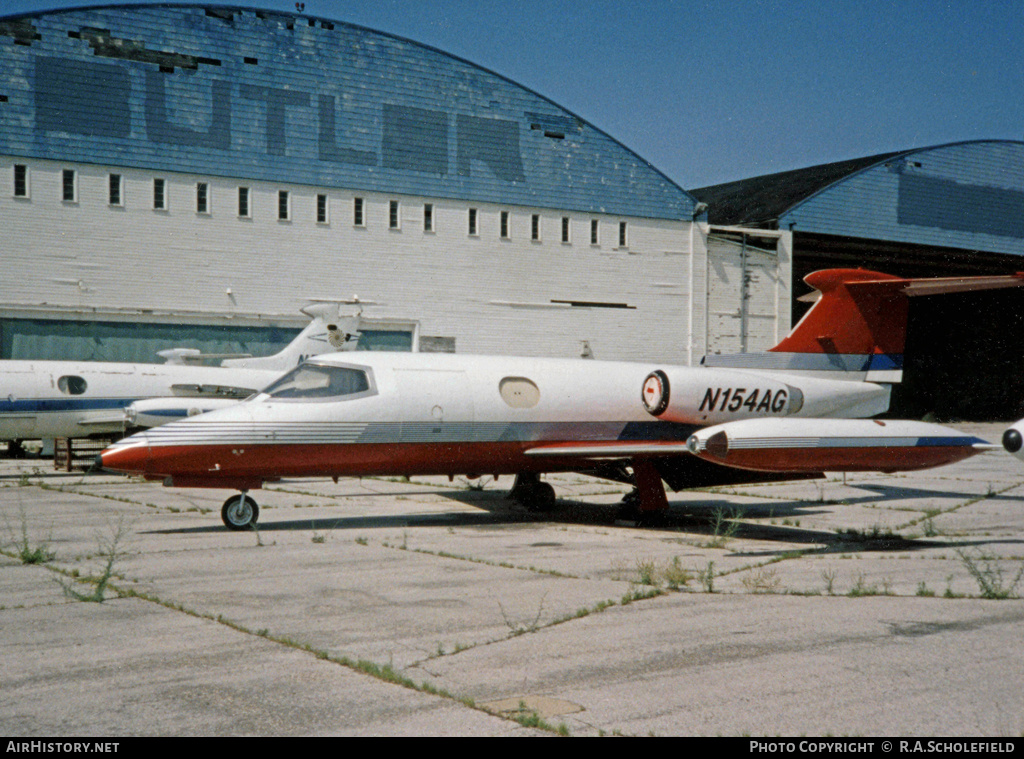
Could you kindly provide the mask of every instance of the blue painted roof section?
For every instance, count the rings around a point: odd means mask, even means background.
[[[693,190],[694,197],[710,205],[709,217],[712,223],[754,225],[833,235],[1024,255],[1024,141],[978,140],[894,152],[759,177]]]
[[[301,15],[216,5],[169,4],[137,6],[100,6],[0,17],[0,97],[0,154],[321,186],[644,217],[690,220],[695,203],[692,196],[616,140],[549,100],[497,74],[428,46],[358,26]]]
[[[779,227],[802,231],[1024,255],[1024,141],[973,141],[911,150],[891,156],[811,195],[779,216]]]

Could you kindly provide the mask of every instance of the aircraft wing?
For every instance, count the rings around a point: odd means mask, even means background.
[[[124,421],[123,411],[116,416],[94,417],[78,420],[77,424],[84,427],[95,426],[99,426],[122,425]]]
[[[615,459],[635,459],[692,455],[717,466],[764,472],[799,474],[826,471],[877,471],[888,472],[924,469],[951,463],[997,447],[973,435],[931,423],[897,420],[859,419],[788,418],[784,419],[753,419],[726,423],[699,429],[684,443],[676,440],[648,441],[569,442],[540,445],[525,452],[527,456],[600,460]]]
[[[174,384],[171,388],[173,395],[179,397],[208,397],[244,399],[256,393],[258,389],[247,388],[223,385],[203,384]]]
[[[690,451],[688,444],[677,440],[644,440],[640,441],[588,441],[542,444],[525,451],[526,456],[542,459],[558,458],[578,461],[575,471],[588,475],[629,484],[638,484],[637,478],[624,470],[624,465],[632,466],[634,473],[645,470],[656,473],[650,476],[664,481],[675,491],[707,487],[822,478],[824,474],[818,471],[785,472],[769,471],[753,471],[732,466],[720,461],[708,461]],[[654,489],[654,497],[660,501],[664,493],[659,487]]]

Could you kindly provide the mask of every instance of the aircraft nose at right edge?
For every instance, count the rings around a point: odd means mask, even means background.
[[[1008,428],[1004,433],[1002,437],[1002,443],[1005,450],[1019,459],[1024,460],[1024,420],[1020,420]]]

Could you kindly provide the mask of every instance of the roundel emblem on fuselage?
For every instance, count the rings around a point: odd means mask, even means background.
[[[642,391],[642,401],[647,411],[654,416],[659,416],[665,411],[669,403],[670,391],[668,376],[662,370],[655,370],[648,375],[643,384]]]

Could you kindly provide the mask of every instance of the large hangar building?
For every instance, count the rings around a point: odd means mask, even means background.
[[[0,282],[0,357],[154,361],[156,350],[174,345],[267,353],[303,322],[297,310],[311,299],[359,299],[365,303],[363,347],[694,362],[707,352],[765,349],[789,330],[791,304],[789,260],[786,249],[710,234],[695,198],[612,137],[528,88],[444,52],[380,32],[308,16],[211,5],[87,7],[0,19],[0,242],[8,274]]]
[[[709,206],[709,220],[721,233],[734,226],[736,238],[749,239],[751,227],[786,238],[791,260],[795,299],[807,291],[799,280],[814,270],[836,266],[861,267],[904,276],[961,276],[1014,273],[1024,269],[1024,142],[1008,140],[978,140],[889,153],[748,179],[692,190],[693,195]],[[894,407],[908,416],[933,412],[945,418],[1019,418],[1024,412],[1024,295],[1018,289],[965,295],[915,299],[911,310],[904,382],[894,399]],[[798,318],[806,306],[794,301],[793,314]]]

